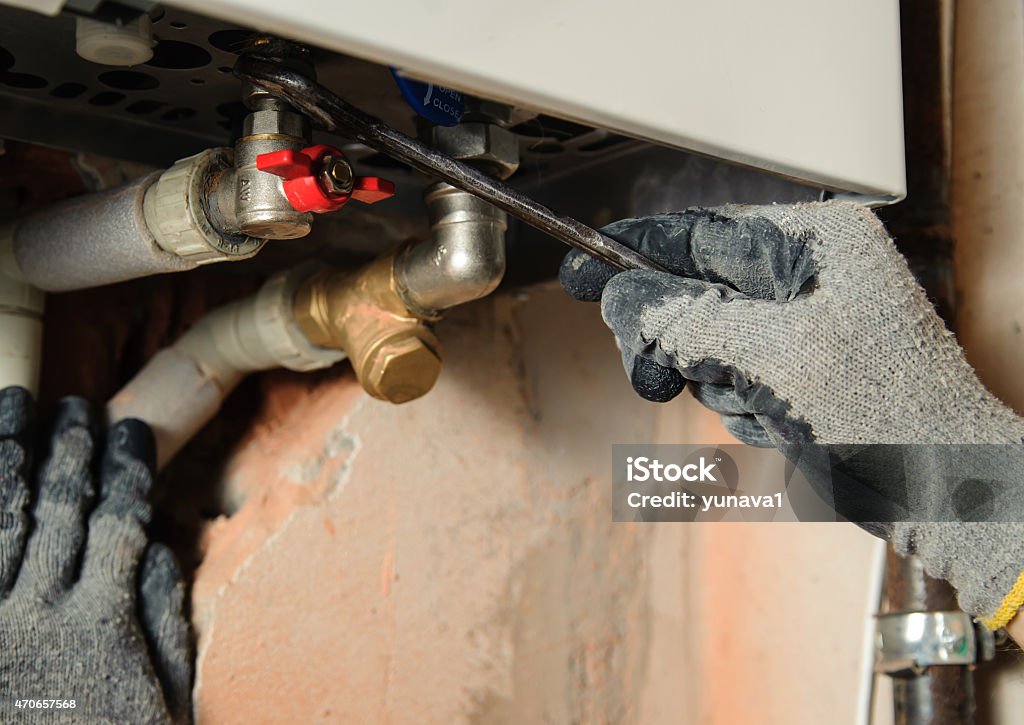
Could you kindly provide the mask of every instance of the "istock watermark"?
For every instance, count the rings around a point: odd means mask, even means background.
[[[627,469],[627,480],[631,482],[642,482],[650,480],[661,482],[675,482],[681,480],[690,482],[703,481],[718,482],[711,471],[722,458],[716,458],[715,462],[708,463],[702,455],[698,462],[679,465],[672,463],[664,464],[657,459],[651,459],[646,456],[626,457]]]
[[[616,521],[776,521],[817,520],[836,520],[837,516],[812,493],[806,481],[777,451],[737,445],[708,446],[688,445],[636,445],[613,445],[613,513]],[[795,511],[790,498],[794,494],[800,499],[813,498],[813,507],[803,506],[802,512]]]
[[[934,522],[1006,522],[1019,517],[1020,471],[1024,470],[1024,446],[1016,444],[828,444],[786,445],[786,457],[777,450],[739,445],[680,445],[626,444],[613,446],[612,505],[615,521],[849,521],[873,525],[901,521]]]

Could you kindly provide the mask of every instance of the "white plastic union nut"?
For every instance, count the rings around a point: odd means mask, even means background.
[[[125,24],[110,23],[81,17],[76,18],[76,53],[84,59],[99,64],[113,66],[133,66],[145,63],[152,58],[154,42],[150,17],[144,14]]]
[[[287,271],[276,274],[263,285],[257,294],[253,314],[253,320],[265,347],[280,366],[297,371],[308,371],[328,367],[344,359],[346,355],[343,351],[321,347],[312,343],[299,328],[294,315],[294,301],[298,285],[310,277],[320,266],[314,263],[307,263]]]
[[[328,367],[345,358],[344,351],[323,348],[311,343],[298,327],[294,317],[294,299],[297,286],[318,268],[315,264],[306,264],[292,270],[276,274],[267,281],[257,294],[227,304],[207,314],[173,345],[175,349],[191,358],[206,376],[214,380],[225,390],[229,390],[245,375],[252,372],[282,367],[298,371],[307,371]]]
[[[145,194],[144,213],[147,225],[157,243],[162,249],[190,262],[200,265],[227,260],[245,259],[256,254],[266,241],[249,237],[228,237],[212,227],[204,207],[204,196],[211,167],[218,166],[226,168],[231,164],[231,150],[224,148],[207,149],[177,162],[160,176]]]

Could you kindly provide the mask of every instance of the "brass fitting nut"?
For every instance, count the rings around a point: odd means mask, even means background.
[[[352,273],[328,271],[318,273],[300,285],[295,296],[294,311],[297,324],[307,338],[316,345],[345,351],[364,390],[374,397],[396,403],[409,402],[429,392],[439,376],[442,363],[441,345],[429,326],[429,320],[411,311],[397,294],[394,278],[394,258],[388,255]]]
[[[362,367],[363,373],[360,380],[365,390],[372,396],[398,404],[405,403],[420,397],[433,388],[440,374],[442,363],[440,356],[423,340],[414,334],[402,334],[385,340],[367,356]]]

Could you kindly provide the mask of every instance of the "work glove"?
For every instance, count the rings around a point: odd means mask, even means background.
[[[153,477],[154,442],[149,427],[137,420],[122,421],[109,430],[103,442],[84,400],[62,400],[37,467],[33,458],[32,399],[21,387],[0,390],[0,719],[7,722],[41,718],[47,722],[178,723],[190,720],[191,655],[188,625],[183,615],[184,589],[179,570],[168,548],[148,542],[145,528],[151,513],[147,498]]]
[[[873,212],[852,202],[833,202],[698,209],[612,223],[602,231],[659,263],[672,274],[637,270],[618,273],[582,252],[571,251],[561,266],[560,281],[579,300],[600,300],[603,317],[615,335],[631,385],[644,399],[668,401],[688,387],[699,402],[721,414],[725,427],[741,441],[758,446],[777,446],[812,478],[830,475],[828,500],[842,514],[891,541],[901,554],[919,554],[930,574],[950,581],[958,590],[961,606],[994,629],[1005,624],[1024,600],[1024,422],[984,388]],[[897,517],[870,519],[880,511]],[[976,523],[993,519],[1012,523]],[[990,464],[997,449],[999,465]]]

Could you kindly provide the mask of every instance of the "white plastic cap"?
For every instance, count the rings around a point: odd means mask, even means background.
[[[144,14],[126,24],[114,24],[80,17],[76,18],[76,52],[82,58],[98,64],[114,66],[133,66],[145,63],[152,58],[154,44],[151,19]]]

